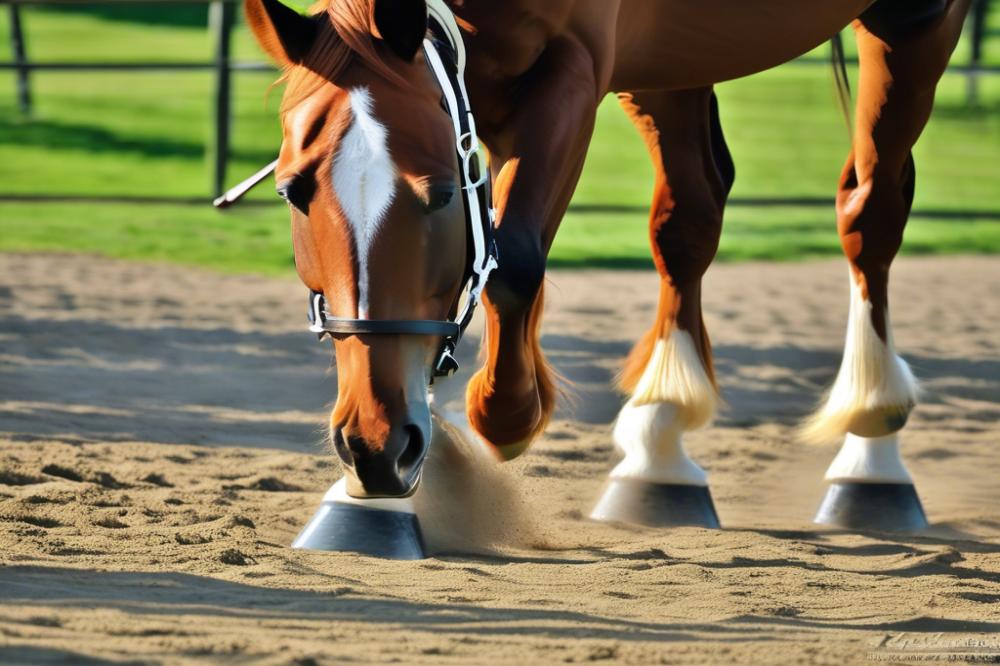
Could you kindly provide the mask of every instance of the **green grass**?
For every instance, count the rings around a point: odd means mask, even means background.
[[[32,83],[36,110],[30,119],[21,118],[15,108],[13,75],[0,73],[0,195],[209,198],[205,147],[209,134],[211,76],[206,73],[35,73]],[[764,207],[739,203],[768,198],[830,199],[847,149],[847,136],[834,101],[828,68],[794,64],[718,87],[724,125],[738,170],[720,253],[720,260],[787,259],[836,255],[839,251],[831,206]],[[0,203],[0,250],[86,251],[127,258],[171,261],[233,271],[282,273],[292,269],[286,214],[266,185],[251,195],[252,204],[221,213],[205,205],[116,203]],[[918,181],[915,217],[908,228],[904,253],[1000,252],[1000,76],[983,78],[980,106],[966,105],[964,77],[948,74],[940,86],[935,116],[917,147]],[[551,255],[554,265],[649,266],[645,208],[651,196],[652,170],[640,142],[612,99],[600,109],[598,128],[581,183]],[[205,8],[83,7],[56,10],[32,7],[23,10],[32,60],[193,61],[209,59],[211,44],[203,24]],[[275,115],[280,92],[266,96],[273,75],[244,73],[236,74],[233,154],[229,180],[236,181],[272,159],[281,138]],[[261,60],[246,30],[237,30],[235,52],[240,60]],[[1000,63],[1000,38],[987,42],[987,57]],[[6,17],[0,21],[0,44],[8,41]],[[960,45],[956,60],[964,59],[968,46]],[[962,213],[986,211],[980,220]],[[994,12],[993,25],[1000,28],[1000,13]]]
[[[108,255],[122,258],[172,262],[210,267],[228,272],[283,273],[293,269],[293,257],[283,208],[272,206],[251,206],[219,213],[209,206],[141,205],[82,206],[77,203],[30,204],[9,203],[2,206],[4,218],[0,225],[4,238],[0,246],[7,250],[24,251],[77,251]],[[40,209],[44,211],[43,217],[37,216]]]

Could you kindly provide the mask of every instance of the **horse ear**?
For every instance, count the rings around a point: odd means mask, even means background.
[[[314,18],[304,16],[283,4],[278,0],[244,0],[244,8],[247,22],[259,44],[269,55],[281,65],[285,66],[301,63],[311,48],[316,37],[318,24]]]
[[[425,0],[374,0],[373,18],[380,37],[390,48],[395,53],[406,61],[412,61],[421,47],[427,30],[427,6]]]

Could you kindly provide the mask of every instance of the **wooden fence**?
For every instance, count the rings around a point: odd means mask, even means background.
[[[28,58],[20,12],[21,5],[78,5],[80,0],[0,0],[0,5],[8,4],[12,54],[12,62],[0,62],[0,70],[14,70],[16,74],[16,93],[19,107],[24,114],[31,113],[32,103],[30,76],[32,71],[214,71],[213,121],[209,148],[210,184],[213,196],[219,196],[226,188],[226,172],[230,146],[232,73],[239,71],[270,71],[273,67],[264,63],[234,62],[231,57],[231,36],[239,0],[98,0],[99,4],[160,4],[164,5],[209,4],[208,28],[214,43],[214,59],[209,62],[183,63],[141,62],[119,63],[95,62],[31,62]],[[979,90],[978,81],[983,74],[1000,74],[1000,67],[983,65],[983,41],[990,35],[985,24],[991,0],[974,0],[969,22],[970,51],[968,64],[951,68],[966,75],[970,103],[978,100]],[[828,64],[827,59],[801,58],[795,62],[806,64]]]
[[[210,71],[214,73],[213,110],[210,141],[208,147],[211,191],[216,197],[226,189],[226,174],[230,148],[231,125],[232,75],[238,71],[274,71],[273,65],[255,62],[236,62],[232,60],[232,32],[239,0],[99,0],[99,4],[151,4],[174,5],[209,4],[208,26],[213,42],[213,60],[206,62],[166,63],[160,62],[43,62],[31,62],[28,58],[20,12],[21,5],[79,5],[79,0],[0,0],[0,4],[8,4],[12,54],[12,62],[0,63],[0,70],[15,70],[18,106],[23,113],[30,114],[32,108],[31,73],[35,71]]]

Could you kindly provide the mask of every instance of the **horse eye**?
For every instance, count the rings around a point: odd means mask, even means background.
[[[308,210],[314,193],[314,185],[310,178],[302,177],[296,178],[279,184],[277,188],[278,195],[295,208],[304,214],[308,214]]]
[[[456,191],[456,187],[454,183],[438,183],[429,187],[426,193],[426,202],[424,205],[425,212],[430,213],[434,212],[448,205],[454,196]]]

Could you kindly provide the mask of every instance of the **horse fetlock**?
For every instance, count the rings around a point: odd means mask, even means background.
[[[861,437],[883,437],[899,431],[904,427],[916,403],[915,385],[907,367],[906,371],[898,369],[890,376],[886,376],[880,386],[867,390],[859,389],[853,378],[844,379],[839,376],[823,406],[805,423],[802,434],[805,440],[817,442],[829,441],[849,433]],[[898,368],[906,367],[904,362],[896,356],[894,365]]]
[[[901,430],[916,403],[919,390],[916,380],[906,362],[895,353],[887,314],[885,318],[885,338],[879,335],[872,322],[872,305],[863,295],[857,284],[852,281],[852,298],[843,358],[839,372],[822,407],[807,421],[802,430],[803,439],[818,442],[827,441],[841,437],[848,433],[867,438],[883,437]]]
[[[623,407],[616,422],[613,435],[616,446],[624,454],[624,458],[610,475],[614,478],[637,479],[654,483],[706,486],[706,473],[688,457],[681,442],[682,433],[706,425],[715,413],[718,401],[716,389],[706,370],[693,337],[688,331],[673,327],[666,337],[651,336],[643,343],[650,345],[644,369],[633,389],[631,398]]]
[[[529,390],[517,392],[506,391],[490,381],[484,367],[470,380],[467,390],[467,415],[471,426],[502,460],[510,460],[524,453],[546,424],[547,414],[538,390],[534,382]]]
[[[914,406],[912,403],[903,405],[886,405],[871,409],[863,409],[847,415],[846,429],[847,433],[862,437],[874,438],[886,436],[899,431],[904,427]]]
[[[658,404],[665,403],[674,407],[678,424],[685,430],[692,430],[707,424],[714,416],[718,403],[718,394],[699,354],[697,344],[689,332],[674,327],[667,337],[655,339],[645,368],[634,389],[630,403],[636,405]]]

